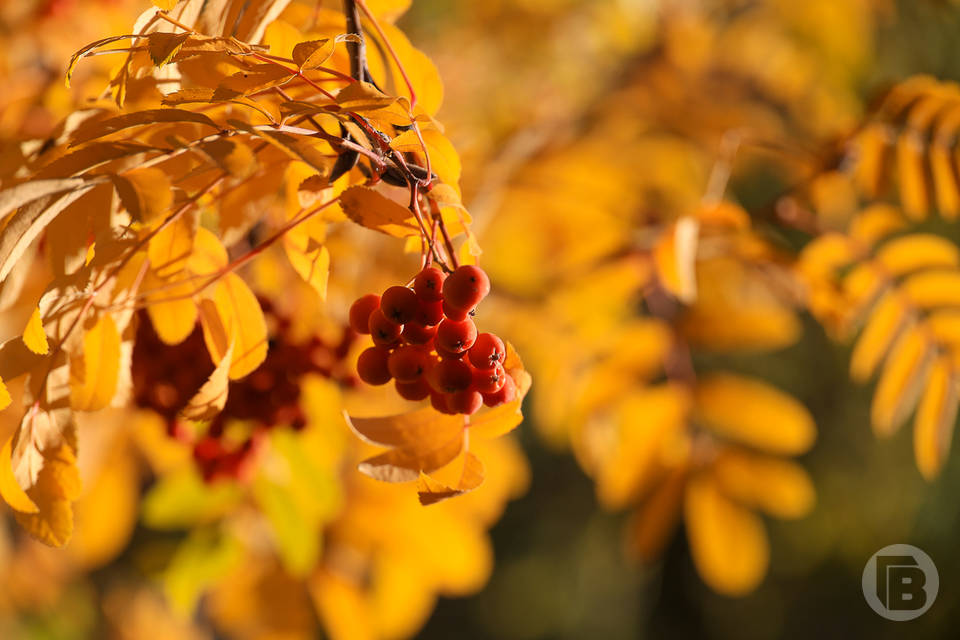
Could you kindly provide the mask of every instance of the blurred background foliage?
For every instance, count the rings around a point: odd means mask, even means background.
[[[960,9],[951,2],[899,0],[689,0],[417,0],[397,24],[437,64],[446,89],[440,117],[463,160],[463,192],[499,296],[497,331],[517,343],[536,376],[526,419],[516,435],[529,460],[529,490],[507,508],[491,532],[495,561],[488,586],[470,598],[441,600],[418,637],[508,639],[694,637],[726,638],[942,636],[960,622],[960,558],[954,540],[960,518],[954,487],[960,483],[960,463],[951,455],[938,479],[926,483],[915,467],[909,429],[879,441],[869,431],[871,388],[848,380],[849,346],[833,344],[818,322],[799,312],[763,350],[696,350],[693,364],[698,371],[729,370],[762,378],[806,404],[819,432],[814,448],[797,459],[814,479],[817,506],[801,520],[769,523],[771,569],[757,591],[735,599],[716,594],[698,576],[684,535],[673,535],[657,561],[646,565],[625,560],[624,530],[630,514],[600,508],[570,416],[565,380],[550,381],[549,358],[537,353],[571,345],[570,336],[543,338],[554,312],[543,301],[618,248],[618,241],[637,230],[660,229],[699,207],[719,166],[730,173],[726,195],[751,213],[753,230],[788,256],[812,237],[804,223],[785,231],[774,204],[789,188],[807,189],[822,228],[844,228],[851,208],[830,206],[840,198],[812,177],[828,167],[839,140],[854,129],[874,99],[893,83],[920,72],[960,80],[954,43],[960,30]],[[137,495],[123,490],[139,481],[131,450],[152,451],[156,443],[133,442],[114,424],[103,437],[117,437],[106,492],[92,518],[104,522],[103,550],[74,547],[71,561],[32,542],[21,543],[7,517],[1,542],[0,638],[209,637],[210,632],[172,615],[162,597],[139,583],[183,552],[183,534],[137,525],[130,540],[109,541],[109,531],[126,529],[117,519],[135,518]],[[66,59],[79,45],[105,34],[123,32],[143,6],[129,0],[11,1],[0,6],[0,71],[11,90],[0,97],[0,137],[6,140],[46,134],[72,99],[58,80]],[[938,565],[942,592],[931,610],[916,621],[894,625],[876,616],[861,598],[860,577],[865,560],[887,544],[903,542],[922,547]],[[305,596],[270,565],[250,561],[234,581],[259,580],[257,589],[221,589],[209,603],[221,633],[236,637],[301,637],[316,632],[314,621],[296,618],[306,609],[289,603]],[[214,534],[200,528],[184,565],[201,572],[235,552],[204,537]],[[75,85],[102,86],[110,67],[96,63],[80,69]],[[277,624],[259,633],[264,619]]]

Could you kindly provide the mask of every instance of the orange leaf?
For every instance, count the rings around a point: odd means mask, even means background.
[[[482,462],[471,452],[465,452],[463,469],[460,479],[455,487],[449,487],[432,479],[425,474],[421,474],[418,483],[418,497],[422,505],[427,506],[465,493],[477,488],[484,482],[484,468]]]

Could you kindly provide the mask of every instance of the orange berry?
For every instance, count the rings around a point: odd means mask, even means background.
[[[388,357],[388,365],[389,373],[400,382],[413,382],[422,376],[426,370],[429,362],[428,353],[422,348],[411,345],[404,345],[394,350]]]
[[[504,378],[504,384],[497,392],[490,394],[482,394],[484,403],[487,407],[492,407],[511,402],[516,399],[516,385],[511,376],[507,375]]]
[[[471,367],[461,360],[451,360],[438,361],[430,370],[428,377],[431,387],[438,392],[451,393],[468,389],[472,385],[473,377]]]
[[[490,369],[474,369],[472,388],[483,394],[492,394],[497,392],[504,386],[507,375],[502,365],[498,364]]]
[[[427,302],[438,302],[442,300],[442,287],[446,276],[441,269],[433,266],[429,266],[424,268],[416,277],[414,281],[414,290],[420,299]]]
[[[362,334],[369,334],[369,319],[372,312],[378,309],[380,305],[380,296],[373,294],[367,294],[357,299],[351,306],[349,312],[349,322],[352,329],[356,332]]]
[[[488,369],[504,362],[505,358],[505,348],[504,344],[500,338],[494,334],[490,333],[481,333],[477,337],[475,342],[469,351],[469,357],[471,364],[479,369]]]
[[[395,323],[389,319],[383,314],[382,309],[379,309],[370,314],[368,326],[370,334],[375,344],[384,346],[392,344],[398,340],[403,330],[403,325]]]
[[[477,331],[475,325],[471,319],[468,318],[462,321],[458,321],[447,319],[443,320],[438,327],[436,339],[436,343],[437,347],[453,353],[460,353],[468,350],[473,346],[477,338]]]
[[[392,378],[388,365],[388,361],[390,354],[389,350],[382,346],[374,346],[363,351],[358,358],[357,367],[357,373],[361,380],[371,385],[381,385],[386,383]]]
[[[444,301],[449,303],[453,307],[468,311],[474,308],[490,292],[490,282],[488,277],[482,269],[475,265],[464,265],[459,267],[444,281],[442,289]]]
[[[471,390],[465,390],[450,394],[447,398],[447,405],[451,411],[466,415],[470,415],[477,412],[483,404],[483,398],[479,392]]]
[[[432,391],[429,385],[425,379],[421,377],[414,381],[410,382],[402,382],[398,380],[395,383],[396,390],[400,396],[407,400],[414,401],[420,401],[425,399],[430,396]]]
[[[402,334],[402,338],[410,344],[421,345],[427,345],[433,339],[437,331],[437,326],[425,326],[415,321],[404,325]]]
[[[386,317],[395,323],[401,325],[413,320],[419,308],[419,301],[415,293],[409,288],[400,285],[389,287],[383,294],[380,301],[380,310]]]

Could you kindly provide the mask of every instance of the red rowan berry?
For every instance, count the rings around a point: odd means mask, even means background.
[[[451,320],[461,321],[466,319],[469,314],[469,309],[461,309],[451,305],[448,301],[444,300],[442,304],[442,310],[444,315]]]
[[[452,352],[445,349],[441,346],[434,343],[434,347],[439,357],[446,360],[463,360],[466,355],[467,351],[456,352]]]
[[[511,402],[516,398],[516,385],[511,376],[507,375],[504,378],[504,384],[497,392],[490,394],[482,394],[484,403],[487,407],[492,407]]]
[[[438,327],[436,339],[436,345],[449,352],[458,353],[468,350],[473,346],[477,338],[477,333],[476,328],[472,320],[468,318],[462,321],[456,321],[448,319],[443,320]]]
[[[483,398],[479,392],[470,389],[450,394],[447,398],[447,405],[453,411],[461,414],[470,415],[478,411],[483,404]]]
[[[388,368],[391,376],[402,382],[411,382],[422,376],[428,367],[428,354],[424,349],[411,345],[404,345],[393,351],[388,358]]]
[[[444,301],[448,302],[451,306],[469,311],[475,307],[490,291],[490,280],[484,271],[475,265],[464,265],[459,267],[444,281],[442,289]]]
[[[498,364],[490,369],[473,369],[473,388],[484,394],[492,394],[497,392],[504,386],[507,376],[502,365]]]
[[[368,384],[373,385],[381,385],[386,383],[392,378],[388,365],[388,361],[390,354],[389,350],[385,347],[381,346],[369,347],[361,353],[357,362],[357,372],[359,377]]]
[[[414,291],[406,287],[397,285],[389,287],[383,294],[380,301],[380,310],[387,318],[397,324],[403,324],[414,319],[419,307],[419,301]]]
[[[450,394],[440,392],[433,390],[430,394],[430,401],[433,408],[441,413],[448,414],[454,414],[455,412],[450,409],[449,402]]]
[[[430,266],[423,269],[416,277],[414,281],[414,290],[419,298],[424,301],[431,302],[438,302],[442,300],[442,289],[443,283],[446,277],[442,270],[436,267]]]
[[[402,382],[398,380],[395,383],[396,390],[400,396],[407,400],[414,401],[418,401],[423,400],[430,396],[432,391],[429,385],[425,379],[421,377],[414,381],[410,382]]]
[[[504,344],[500,338],[494,334],[490,333],[482,333],[477,336],[476,341],[469,351],[469,357],[471,364],[479,369],[488,369],[494,367],[498,364],[502,364],[505,358],[505,348]]]
[[[372,312],[378,309],[380,305],[380,296],[373,294],[367,294],[357,299],[351,306],[349,313],[349,322],[352,329],[356,332],[362,334],[369,334],[369,319]]]
[[[434,326],[440,323],[444,318],[444,314],[443,303],[439,301],[433,302],[428,302],[420,300],[414,320],[425,326]]]
[[[392,321],[383,314],[382,309],[378,309],[370,315],[368,327],[371,335],[375,344],[380,345],[389,345],[395,342],[400,336],[403,330],[403,326]]]
[[[471,367],[463,361],[450,359],[437,362],[430,370],[429,381],[433,389],[440,392],[451,393],[468,389],[472,383],[473,377]]]
[[[415,321],[404,325],[402,334],[402,338],[411,344],[420,345],[427,345],[433,339],[437,331],[437,326],[425,326]]]

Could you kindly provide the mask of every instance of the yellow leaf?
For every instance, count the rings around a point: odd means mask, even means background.
[[[6,386],[4,383],[2,378],[0,378],[0,411],[5,409],[12,403],[12,399]]]
[[[11,462],[13,437],[12,436],[5,443],[0,453],[0,494],[10,507],[16,511],[24,513],[37,513],[39,509],[19,485],[14,475]]]
[[[177,5],[180,0],[151,0],[154,5],[160,9],[164,11],[168,11],[172,9]]]
[[[886,292],[873,310],[853,350],[850,363],[850,376],[856,382],[864,382],[870,378],[887,353],[888,349],[900,330],[905,317],[905,311],[900,297],[893,292]]]
[[[900,195],[904,210],[908,217],[914,220],[921,220],[927,217],[929,206],[924,153],[924,146],[917,133],[909,131],[899,136],[896,145],[897,176]]]
[[[603,505],[609,508],[622,508],[646,492],[663,467],[662,455],[671,436],[675,437],[685,424],[689,405],[689,395],[682,386],[667,383],[634,390],[619,406],[619,418],[615,437],[607,446],[585,439],[583,444],[588,457],[599,456],[594,473],[598,498]]]
[[[366,82],[353,82],[344,87],[336,96],[337,103],[342,110],[360,112],[385,108],[395,102],[396,98],[386,95],[371,84]]]
[[[25,491],[37,508],[35,513],[15,513],[16,519],[30,534],[42,542],[52,546],[63,546],[69,539],[73,530],[73,520],[72,501],[80,496],[80,480],[74,452],[67,442],[62,442],[57,445],[45,448],[42,453],[43,465],[38,471],[35,482]],[[28,435],[21,427],[21,436]]]
[[[461,173],[461,162],[454,146],[443,134],[434,129],[428,129],[421,132],[430,159],[431,171],[435,173],[443,183],[454,186],[458,184]],[[415,130],[411,129],[403,132],[391,141],[391,146],[398,151],[414,153],[423,156],[423,147]]]
[[[689,303],[695,299],[697,294],[695,263],[696,264],[699,223],[694,217],[683,217],[660,238],[654,250],[654,261],[661,284],[682,302]]]
[[[960,305],[960,271],[952,270],[932,270],[911,275],[903,282],[902,291],[913,304],[925,308]]]
[[[43,328],[42,320],[39,308],[36,308],[31,315],[23,334],[23,342],[31,351],[39,355],[46,355],[49,351],[49,346],[47,338]]]
[[[70,358],[70,375],[71,405],[75,410],[88,411],[96,411],[109,405],[116,391],[120,364],[120,336],[115,323],[111,315],[104,313],[84,335],[83,344],[83,353]]]
[[[190,36],[190,33],[179,33],[155,32],[147,35],[148,45],[148,53],[155,66],[160,67],[168,63],[179,50]]]
[[[324,39],[301,42],[294,46],[292,53],[292,58],[299,68],[304,69],[315,69],[325,63],[333,54],[335,47],[335,39]]]
[[[148,243],[148,254],[153,272],[161,279],[167,280],[183,271],[192,253],[196,235],[198,222],[196,215],[184,215],[169,224],[153,236]]]
[[[809,449],[816,437],[815,425],[807,409],[792,397],[761,381],[725,373],[717,373],[703,377],[697,384],[694,395],[695,419],[720,435],[767,452],[792,455],[802,453]]]
[[[185,419],[200,421],[210,420],[223,410],[228,397],[229,383],[229,373],[232,362],[233,350],[233,344],[231,344],[221,360],[203,385],[180,412]]]
[[[214,363],[219,364],[226,354],[232,342],[234,346],[233,359],[229,372],[229,379],[234,380],[244,377],[256,369],[265,359],[268,347],[266,322],[256,297],[243,280],[235,274],[229,272],[216,284],[211,305],[202,303],[200,316],[206,344]]]
[[[428,406],[408,413],[382,417],[349,417],[349,423],[354,432],[370,443],[392,448],[386,452],[363,461],[358,467],[361,472],[378,480],[390,482],[404,482],[418,479],[421,472],[429,473],[451,462],[460,452],[463,444],[464,424],[463,416],[442,415]]]
[[[323,243],[326,235],[323,219],[314,218],[293,228],[285,234],[283,239],[285,252],[295,271],[317,292],[321,299],[326,299],[327,287],[329,275],[330,259],[329,251]]]
[[[769,546],[762,522],[755,514],[725,497],[718,488],[713,479],[706,475],[697,475],[690,480],[686,489],[684,510],[687,534],[693,559],[698,571],[708,585],[719,593],[730,596],[742,596],[755,589],[765,576],[769,560]]]
[[[886,271],[893,276],[898,277],[914,271],[939,267],[946,268],[960,266],[960,252],[952,242],[938,235],[923,233],[919,233],[893,239],[882,246],[876,253],[876,258]]]
[[[172,186],[168,177],[162,169],[152,168],[136,169],[117,177],[116,183],[121,201],[133,218],[148,223],[162,217],[169,209],[173,202]]]
[[[339,203],[345,214],[357,224],[396,237],[404,237],[419,234],[419,228],[413,215],[408,209],[371,188],[358,185],[351,187],[342,193]]]
[[[645,562],[652,562],[666,546],[680,518],[687,473],[685,468],[673,470],[653,491],[640,507],[631,517],[627,526],[627,548],[629,552]]]
[[[165,280],[158,279],[150,270],[144,278],[143,289],[146,293],[155,288],[157,293],[147,294],[147,312],[155,331],[163,343],[170,345],[178,344],[189,336],[195,327],[197,316],[197,306],[192,298],[195,288],[195,284],[185,282],[171,285]]]
[[[774,516],[786,519],[803,517],[814,507],[815,492],[812,482],[804,469],[793,462],[737,450],[728,449],[722,452],[714,462],[713,471],[720,489],[727,495],[745,505],[761,509]]]
[[[914,450],[917,467],[926,479],[931,480],[940,472],[950,448],[958,405],[957,382],[949,356],[940,356],[932,366],[915,416],[914,435]]]
[[[418,498],[422,505],[430,505],[462,494],[474,490],[482,484],[484,479],[484,468],[482,462],[470,451],[464,453],[464,462],[461,476],[455,487],[450,487],[431,479],[428,475],[421,474],[418,484]]]
[[[932,351],[924,332],[916,328],[910,328],[899,337],[891,350],[877,384],[871,407],[871,422],[875,433],[880,437],[892,435],[903,423],[914,408],[924,385]]]

